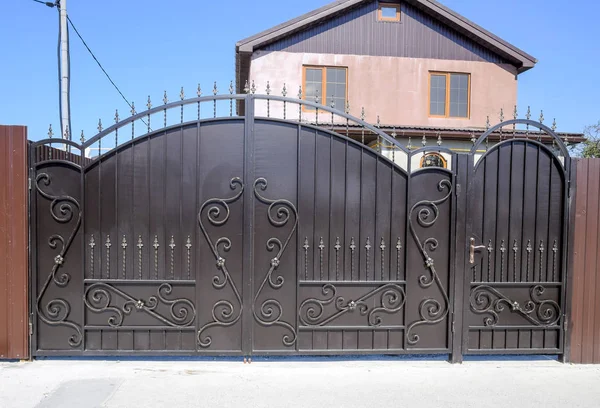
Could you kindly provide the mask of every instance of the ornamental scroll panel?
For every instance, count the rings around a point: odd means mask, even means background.
[[[558,159],[549,148],[534,140],[507,140],[494,147],[473,164],[468,191],[467,236],[478,248],[474,252],[473,263],[467,262],[466,278],[469,284],[467,304],[467,324],[465,335],[468,339],[467,352],[504,350],[560,352],[562,347],[564,302],[567,190],[568,173],[563,164],[566,158]]]

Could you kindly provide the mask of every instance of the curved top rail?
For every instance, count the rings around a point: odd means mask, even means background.
[[[555,140],[563,156],[566,158],[570,157],[568,150],[564,143],[556,133],[552,129],[541,123],[536,121],[525,119],[512,119],[493,126],[482,135],[473,146],[471,149],[470,154],[475,154],[483,142],[494,132],[499,129],[510,125],[523,124],[535,127],[545,132]],[[528,139],[518,138],[524,140],[530,140]]]
[[[362,120],[337,109],[316,103],[300,99],[277,96],[265,95],[256,95],[252,95],[253,99],[286,102],[302,105],[332,113],[338,116],[349,120],[364,127],[366,129],[382,137],[383,139],[397,147],[406,154],[410,152],[396,140],[379,129]]]
[[[220,101],[239,101],[244,100],[252,104],[256,100],[264,100],[282,102],[305,106],[327,112],[348,120],[363,127],[382,138],[408,155],[409,151],[396,140],[379,129],[361,119],[339,110],[332,108],[328,106],[300,99],[272,95],[250,94],[224,94],[222,95],[211,95],[176,101],[154,107],[145,111],[137,113],[127,118],[122,120],[103,130],[85,142],[80,146],[84,149],[90,147],[104,137],[127,125],[151,115],[175,108],[181,108],[188,105]],[[302,120],[289,119],[285,119],[291,122],[297,122]]]
[[[210,102],[222,100],[244,100],[248,95],[240,94],[228,94],[226,95],[217,95],[200,97],[181,100],[157,106],[145,111],[137,113],[134,115],[122,120],[103,130],[82,144],[83,149],[89,147],[99,140],[117,130],[135,121],[156,113],[162,112],[173,108],[177,108],[195,103]]]

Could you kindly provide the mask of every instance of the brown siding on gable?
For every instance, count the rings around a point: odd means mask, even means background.
[[[26,128],[22,126],[0,126],[0,359],[28,359],[28,310],[27,305],[28,293],[27,289],[28,273],[27,259],[28,249],[27,182],[28,178],[27,167]]]
[[[504,59],[414,7],[404,3],[401,6],[401,22],[385,22],[377,21],[377,2],[373,1],[316,26],[277,41],[262,48],[265,51],[282,51],[304,53],[314,53],[425,58],[475,61],[497,63],[508,63]]]

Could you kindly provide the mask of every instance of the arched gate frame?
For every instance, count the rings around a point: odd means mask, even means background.
[[[541,348],[518,342],[518,352],[563,353],[562,316],[564,297],[566,225],[550,223],[552,216],[567,212],[568,152],[561,161],[533,140],[509,140],[479,157],[476,144],[471,155],[460,155],[438,146],[409,150],[379,129],[336,109],[301,100],[267,95],[228,95],[181,100],[152,108],[121,121],[116,114],[115,124],[85,142],[48,138],[31,144],[31,192],[33,355],[213,355],[378,354],[452,354],[457,362],[463,353],[503,350],[494,342],[472,344],[473,332],[528,330],[550,333]],[[548,228],[540,215],[529,242],[543,241],[553,269],[551,275],[524,275],[523,281],[470,280],[472,265],[499,262],[503,278],[506,259],[484,258],[467,265],[470,238],[491,240],[490,217],[479,217],[480,170],[521,154],[537,153],[536,180],[544,180],[546,170],[550,170]],[[421,166],[423,155],[437,152],[447,168]],[[349,137],[350,123],[363,134],[360,143]],[[244,116],[234,115],[236,103],[244,103]],[[511,235],[504,238],[498,226],[496,234],[506,247]],[[498,210],[497,225],[506,214]],[[223,107],[230,115],[216,115]],[[559,194],[562,207],[554,208]],[[377,141],[375,150],[365,144]],[[551,264],[541,262],[540,271]]]

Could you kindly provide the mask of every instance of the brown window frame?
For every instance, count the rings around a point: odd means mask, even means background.
[[[400,22],[401,20],[401,5],[397,3],[389,3],[381,2],[378,4],[377,19],[378,21],[387,22]],[[392,18],[388,17],[384,17],[382,12],[382,8],[395,8],[396,10],[396,17]]]
[[[302,99],[309,102],[315,102],[314,99],[310,101],[306,99],[306,69],[321,69],[321,75],[322,87],[323,91],[320,96],[321,102],[320,100],[321,105],[329,106],[326,99],[327,91],[326,93],[327,85],[326,81],[327,77],[327,68],[345,69],[346,73],[346,103],[349,99],[348,92],[348,66],[318,65],[303,65],[302,74]],[[302,105],[302,111],[315,111],[316,109],[306,105]],[[340,109],[340,108],[336,106],[335,109],[345,112],[346,107],[345,106]]]
[[[471,115],[471,74],[464,72],[451,72],[433,71],[429,71],[428,88],[428,107],[427,107],[430,119],[431,118],[464,119],[470,119]],[[467,116],[462,117],[454,116],[450,116],[450,82],[452,74],[464,75],[468,75],[467,104]],[[438,76],[446,76],[446,94],[445,115],[431,115],[431,79],[433,75]]]

